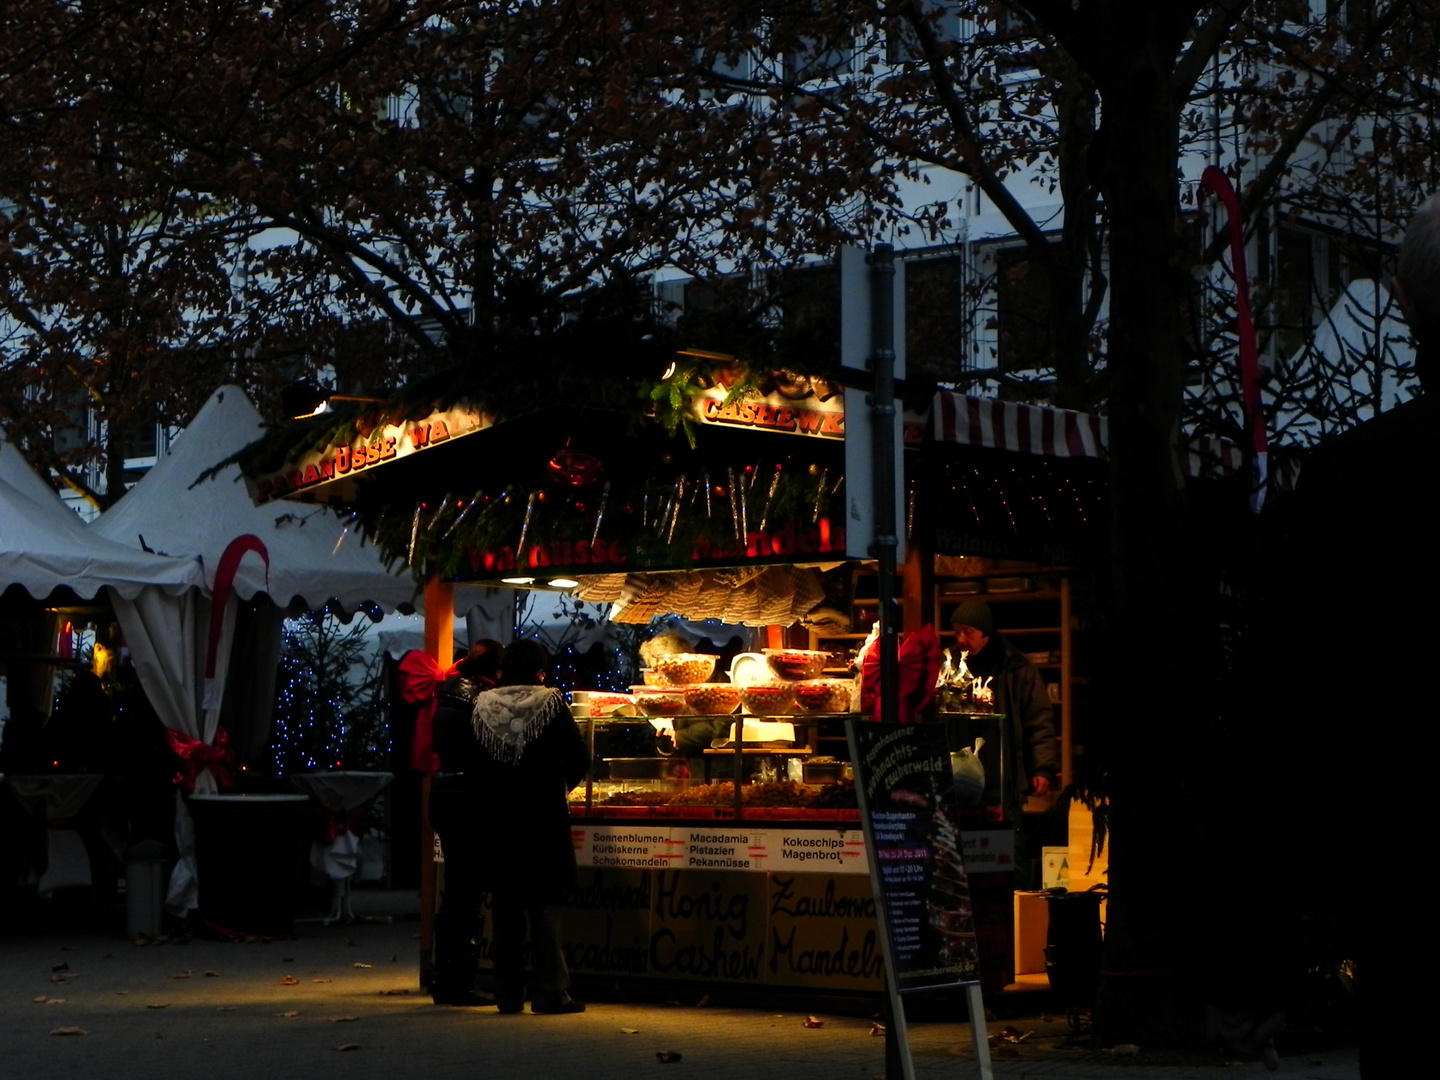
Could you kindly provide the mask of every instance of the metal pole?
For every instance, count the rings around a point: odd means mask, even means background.
[[[891,244],[876,244],[870,259],[873,394],[872,401],[873,454],[874,544],[878,575],[881,721],[889,723],[898,722],[898,637],[900,618],[896,595],[897,529],[895,506],[896,487],[894,370],[894,256]]]

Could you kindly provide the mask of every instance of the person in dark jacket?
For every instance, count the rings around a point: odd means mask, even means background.
[[[951,618],[959,647],[967,652],[965,663],[974,675],[990,679],[995,696],[995,711],[1006,716],[1010,773],[1014,779],[1013,798],[1021,805],[1026,794],[1045,795],[1055,787],[1059,768],[1059,754],[1054,721],[1054,712],[1044,680],[1033,663],[995,630],[993,615],[986,602],[972,598],[956,606]],[[1019,805],[1006,809],[1018,813]]]
[[[502,656],[498,686],[476,696],[473,714],[474,749],[466,765],[466,777],[480,821],[478,843],[480,884],[491,896],[493,955],[499,1011],[520,1012],[527,995],[523,945],[527,918],[532,942],[529,999],[535,1013],[575,1013],[586,1007],[568,995],[569,976],[561,948],[559,915],[561,898],[576,885],[576,861],[571,836],[567,794],[584,776],[589,763],[585,743],[561,692],[545,686],[549,656],[536,641],[522,639],[512,643]]]
[[[442,765],[435,778],[430,799],[430,818],[445,856],[444,888],[435,920],[434,964],[430,991],[436,1005],[479,1006],[495,1004],[494,999],[477,991],[478,955],[475,940],[480,927],[479,914],[484,891],[479,887],[479,853],[477,847],[481,822],[464,770],[467,756],[475,744],[472,720],[474,698],[495,685],[503,645],[490,639],[474,642],[466,656],[436,692],[436,710],[432,731],[433,745]]]

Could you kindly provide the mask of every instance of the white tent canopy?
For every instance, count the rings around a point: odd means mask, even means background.
[[[16,583],[37,599],[49,596],[58,586],[66,586],[83,600],[91,600],[107,586],[124,599],[132,599],[150,587],[174,596],[205,584],[201,569],[193,558],[168,558],[136,550],[93,532],[31,468],[20,453],[0,435],[0,591]]]
[[[221,555],[233,539],[248,534],[259,537],[269,554],[269,567],[254,557],[242,560],[232,586],[237,596],[246,601],[263,591],[282,609],[297,601],[310,608],[320,608],[333,598],[349,612],[366,603],[388,611],[419,603],[416,584],[410,575],[389,573],[375,548],[347,529],[344,520],[329,508],[280,503],[257,507],[250,498],[237,465],[232,464],[201,482],[200,475],[261,436],[263,420],[240,387],[226,386],[216,390],[175,443],[134,488],[90,526],[97,534],[131,547],[201,559],[208,585],[213,588]]]

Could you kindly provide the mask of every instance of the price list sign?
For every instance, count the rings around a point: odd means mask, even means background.
[[[978,948],[968,881],[960,852],[961,841],[950,796],[954,785],[945,727],[940,724],[887,724],[847,721],[872,881],[896,990],[903,991],[976,984],[979,979]]]

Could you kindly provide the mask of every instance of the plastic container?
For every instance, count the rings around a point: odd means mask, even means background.
[[[796,702],[802,711],[812,713],[844,713],[850,711],[853,685],[852,681],[847,679],[816,679],[795,682]]]
[[[310,801],[305,795],[194,795],[187,800],[194,821],[200,919],[222,933],[263,937],[283,937],[292,934],[298,897],[305,875],[310,837]]]
[[[788,714],[795,711],[795,688],[793,683],[778,681],[766,683],[759,683],[739,688],[740,703],[743,710],[747,713],[759,716]]]
[[[156,938],[161,934],[169,864],[163,844],[155,840],[145,840],[126,850],[124,866],[126,889],[126,922],[127,936],[133,940],[140,937]]]
[[[686,703],[690,711],[697,715],[723,716],[734,712],[740,703],[740,688],[727,683],[700,683],[685,687],[683,691]]]
[[[652,669],[664,685],[675,687],[708,682],[712,677],[718,657],[706,654],[679,653],[655,659],[652,663]]]
[[[829,657],[829,653],[822,651],[783,649],[763,649],[762,653],[777,679],[795,681],[816,679],[822,675],[825,663]]]

